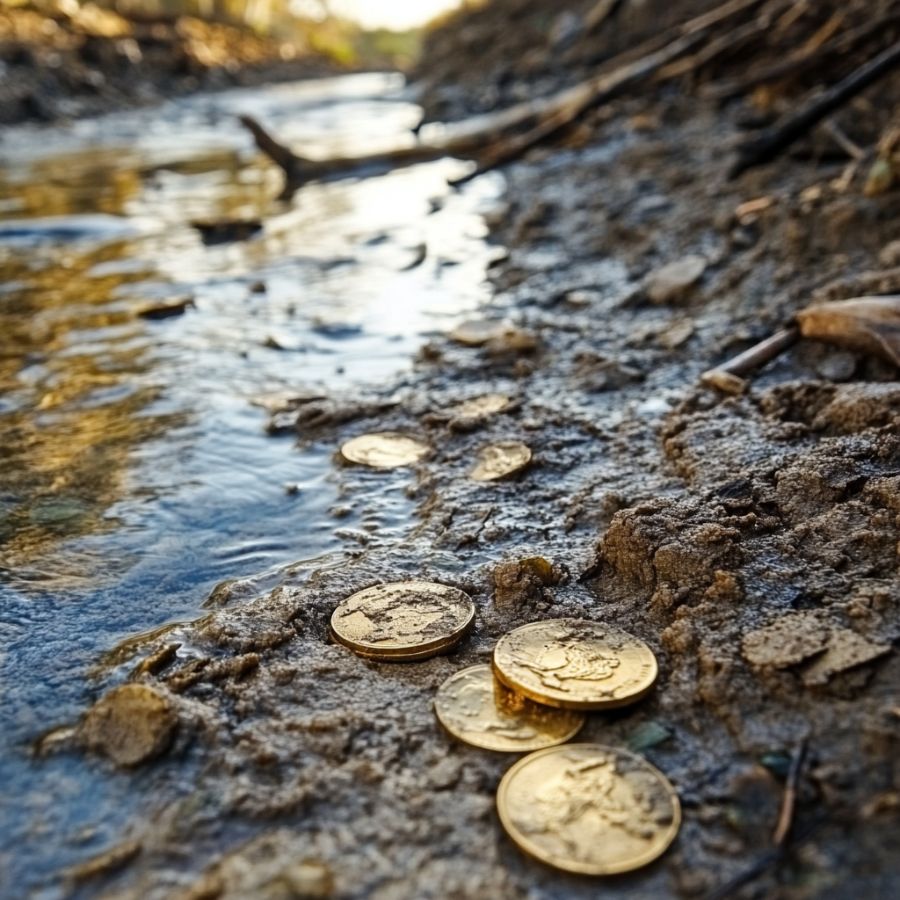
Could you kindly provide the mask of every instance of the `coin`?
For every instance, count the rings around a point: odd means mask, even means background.
[[[481,664],[461,670],[447,679],[439,689],[434,702],[435,712],[442,725],[456,738],[474,746],[493,751],[526,752],[560,744],[575,736],[584,723],[584,715],[575,711],[554,709],[537,704],[510,691],[496,680],[489,665]]]
[[[529,447],[523,443],[515,441],[506,441],[487,445],[479,451],[477,463],[470,473],[470,477],[477,481],[489,481],[502,479],[523,470],[530,462],[532,458],[532,453]]]
[[[680,803],[674,789],[664,775],[638,755],[602,745],[582,743],[550,748],[533,753],[513,765],[502,778],[497,795],[498,812],[505,830],[522,850],[541,861],[565,871],[593,875],[610,875],[630,871],[650,863],[664,852],[676,837],[681,821]]]
[[[516,629],[499,639],[493,654],[493,667],[496,675],[507,686],[539,703],[570,709],[606,709],[625,705],[640,700],[651,688],[659,671],[652,650],[641,640],[619,629],[589,620],[559,619],[535,622]]]
[[[460,418],[481,418],[505,411],[512,403],[511,398],[505,394],[489,393],[462,402],[450,408],[449,412]]]
[[[397,432],[377,432],[360,435],[345,442],[340,449],[340,453],[345,461],[375,468],[389,469],[414,464],[430,452],[430,447],[425,443],[408,435]]]
[[[427,658],[454,647],[469,629],[474,621],[474,605],[470,597],[461,590],[438,583],[418,581],[406,581],[373,586],[358,592],[342,601],[331,616],[331,631],[336,640],[365,657],[393,661],[408,661]]]
[[[499,320],[468,320],[461,323],[449,333],[450,338],[460,344],[473,347],[481,346],[503,334],[509,325]]]

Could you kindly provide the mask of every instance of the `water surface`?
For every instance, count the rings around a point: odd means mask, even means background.
[[[334,516],[340,501],[330,443],[298,447],[292,437],[269,438],[259,398],[300,390],[333,393],[384,380],[407,366],[427,335],[446,329],[485,298],[484,272],[491,254],[479,212],[499,190],[496,180],[482,179],[456,194],[445,187],[462,163],[446,159],[374,178],[308,186],[289,202],[277,201],[280,175],[257,155],[233,116],[250,111],[309,153],[360,153],[402,137],[420,115],[394,76],[366,75],[189,98],[162,107],[61,126],[7,130],[0,142],[0,674],[3,690],[0,771],[0,866],[19,897],[52,880],[53,871],[104,847],[135,807],[134,779],[108,779],[89,761],[66,756],[34,761],[29,747],[46,729],[73,719],[119,672],[98,665],[109,651],[132,635],[197,616],[210,592],[224,580],[254,577],[262,590],[289,563],[307,569],[337,564],[357,547],[347,535],[362,526],[378,541],[396,540],[408,531],[415,513],[404,492],[411,476],[403,471],[373,482],[365,523]],[[206,246],[191,220],[262,219],[265,228],[252,239]],[[182,316],[150,321],[139,314],[150,307],[187,298],[194,302]]]

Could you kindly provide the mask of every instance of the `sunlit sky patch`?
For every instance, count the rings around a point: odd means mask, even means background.
[[[424,24],[437,15],[458,5],[461,0],[331,0],[329,7],[334,13],[351,18],[370,28],[382,27],[401,30]],[[303,0],[295,0],[295,7],[301,7],[307,5]]]

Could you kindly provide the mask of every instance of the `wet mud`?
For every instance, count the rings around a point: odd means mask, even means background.
[[[368,430],[404,431],[431,443],[432,454],[407,472],[340,467],[340,493],[348,508],[374,484],[401,485],[416,507],[416,524],[407,537],[370,550],[364,529],[354,561],[259,596],[237,589],[215,611],[142,647],[134,678],[169,697],[180,721],[172,748],[141,778],[152,803],[122,838],[140,847],[126,862],[119,850],[79,888],[85,896],[147,897],[703,897],[754,865],[771,845],[791,753],[805,739],[809,758],[799,789],[792,849],[781,865],[764,865],[737,897],[887,896],[900,880],[891,834],[898,804],[898,683],[900,478],[897,372],[875,359],[801,341],[732,397],[698,385],[700,372],[776,329],[818,287],[876,267],[878,252],[898,234],[889,212],[893,200],[837,192],[824,169],[792,162],[726,183],[717,138],[727,126],[687,101],[652,110],[627,103],[584,144],[541,152],[507,170],[506,198],[488,215],[496,242],[507,249],[490,271],[494,293],[481,312],[535,338],[473,347],[439,335],[422,348],[414,372],[360,396],[331,397],[331,412],[308,419],[300,408],[275,414],[281,431],[294,419],[300,438],[340,442]],[[685,811],[681,835],[664,859],[633,875],[601,881],[561,875],[523,857],[502,833],[494,809],[495,788],[510,760],[455,743],[440,729],[431,709],[435,690],[455,670],[488,660],[495,641],[513,627],[544,616],[606,620],[646,640],[660,659],[661,674],[655,692],[635,707],[590,717],[579,739],[638,748],[675,783]],[[330,640],[327,621],[340,599],[371,584],[404,578],[437,580],[470,591],[478,606],[474,633],[452,654],[404,666],[365,661]],[[504,440],[524,441],[534,452],[531,467],[510,479],[486,484],[468,477],[481,446]],[[654,271],[690,255],[704,259],[703,270],[673,294],[648,291]],[[447,409],[491,391],[514,398],[511,407],[457,427]],[[737,205],[766,193],[776,199],[750,226],[735,219]]]
[[[700,373],[776,330],[813,296],[846,295],[899,236],[892,194],[869,198],[841,183],[843,165],[788,159],[728,182],[725,144],[736,129],[732,114],[670,96],[664,103],[622,100],[590,129],[507,168],[505,196],[485,216],[499,250],[490,271],[491,296],[477,314],[509,325],[477,347],[438,333],[422,346],[412,371],[365,389],[301,398],[273,412],[270,431],[297,433],[300,454],[314,442],[333,446],[338,497],[333,516],[353,516],[351,560],[283,576],[276,589],[260,593],[252,579],[218,590],[206,616],[129,645],[119,669],[151,692],[160,725],[119,760],[138,769],[115,767],[127,712],[102,699],[76,728],[44,743],[43,753],[93,753],[110,780],[127,779],[145,798],[116,845],[62,876],[73,896],[132,898],[643,898],[708,896],[750,869],[754,875],[730,896],[787,898],[891,896],[900,885],[894,835],[900,799],[897,639],[900,635],[900,445],[897,371],[879,360],[812,341],[800,341],[731,395],[700,385]],[[496,788],[511,759],[456,743],[439,727],[431,706],[438,686],[462,667],[487,662],[497,639],[518,625],[545,617],[589,618],[622,627],[650,645],[660,662],[655,690],[637,706],[590,716],[578,739],[637,749],[673,782],[685,815],[679,838],[663,859],[631,875],[599,880],[560,874],[524,857],[504,835],[493,807]],[[454,652],[425,661],[394,665],[364,660],[331,640],[327,624],[336,605],[356,590],[401,579],[434,580],[466,590],[476,601],[475,629]],[[428,442],[432,453],[408,469],[377,471],[340,462],[336,451],[347,439],[370,431],[398,431]],[[534,455],[527,469],[497,482],[470,478],[481,449],[498,441],[522,441]],[[789,852],[777,862],[769,856],[792,756],[806,742]],[[400,491],[416,509],[408,532],[381,539],[375,511],[378,492]],[[514,402],[485,416],[455,416],[460,403],[499,392]],[[770,197],[751,217],[736,212],[742,203]]]

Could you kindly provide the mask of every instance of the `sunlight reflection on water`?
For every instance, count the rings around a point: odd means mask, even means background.
[[[101,782],[76,760],[29,764],[22,749],[42,731],[77,714],[95,690],[85,675],[93,663],[125,636],[199,614],[203,601],[218,581],[274,572],[295,560],[338,559],[351,547],[336,531],[357,524],[330,514],[337,499],[331,446],[320,443],[298,450],[292,441],[264,436],[265,414],[250,402],[261,395],[310,387],[328,392],[382,379],[406,367],[427,334],[446,329],[485,297],[484,274],[490,254],[478,208],[497,195],[498,181],[482,178],[461,193],[448,192],[446,180],[461,164],[447,159],[376,178],[306,187],[289,205],[276,201],[278,174],[256,157],[232,113],[249,110],[310,151],[362,152],[400,136],[419,116],[390,76],[369,75],[186,99],[165,107],[51,128],[9,130],[0,150],[0,429],[0,676],[5,686],[0,780],[22,799],[16,813],[0,811],[0,834],[14,843],[50,836],[37,858],[55,865],[86,852],[65,842],[82,815],[97,824],[98,842],[126,813],[125,787]],[[411,525],[414,506],[404,493],[410,474],[398,471],[372,487],[367,525],[376,542],[398,539]],[[191,219],[262,218],[263,233],[245,242],[204,247]],[[147,306],[188,295],[195,303],[180,317],[150,322],[137,314]],[[22,873],[35,863],[30,854],[14,859],[0,857]],[[409,268],[425,243],[425,262]]]

